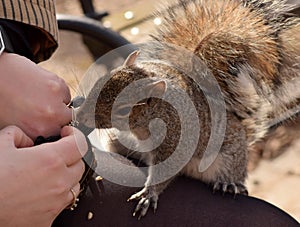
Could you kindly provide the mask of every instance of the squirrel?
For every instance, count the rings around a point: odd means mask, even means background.
[[[236,194],[247,194],[245,183],[247,175],[247,155],[250,147],[264,137],[269,128],[282,121],[290,119],[298,111],[297,107],[300,102],[300,93],[298,89],[300,82],[300,20],[288,13],[292,8],[283,0],[177,0],[175,4],[166,5],[155,14],[162,18],[162,24],[152,38],[153,42],[146,45],[129,55],[123,66],[114,70],[108,75],[109,79],[101,78],[97,81],[76,114],[77,121],[89,127],[104,128],[116,128],[124,133],[132,134],[136,140],[136,146],[140,148],[139,157],[149,166],[147,179],[143,189],[130,197],[129,200],[140,200],[133,214],[143,217],[151,205],[156,210],[159,195],[177,175],[182,174],[202,181],[212,185],[214,191],[219,190]],[[194,70],[197,78],[214,78],[217,82],[224,101],[226,116],[226,125],[220,149],[209,167],[199,172],[199,166],[209,143],[214,121],[209,101],[215,97],[208,87],[200,88],[193,78],[185,76]],[[169,164],[170,169],[188,153],[193,152],[189,161],[182,164],[182,168],[176,170],[174,175],[162,182],[155,180],[163,174],[162,170],[155,169],[156,165],[167,160],[174,153],[182,136],[186,136],[183,146]],[[180,110],[191,116],[196,113],[196,118],[190,117],[184,122],[188,127],[182,126],[178,110],[167,101],[169,89],[177,94],[177,98],[173,99],[175,106],[184,106]],[[122,91],[132,83],[136,93],[125,95],[124,99],[115,104]],[[190,52],[200,60],[200,67],[195,66],[194,56],[188,60],[183,52],[177,51],[176,46]],[[164,137],[159,146],[149,150],[145,142],[150,140],[150,144],[154,145],[163,133]],[[183,91],[193,103],[194,109],[185,108],[190,100],[179,92]],[[195,148],[191,148],[192,138],[195,134],[199,135]],[[160,127],[157,122],[153,123],[155,119],[162,119],[165,127]],[[123,127],[124,119],[128,119],[129,127]],[[160,56],[169,51],[173,53],[156,60]],[[222,113],[216,115],[217,126]],[[188,135],[180,134],[183,129]],[[140,80],[144,80],[142,84],[135,83]],[[113,125],[111,116],[115,116]],[[135,95],[141,97],[137,101]],[[157,133],[157,137],[153,136],[153,132]]]

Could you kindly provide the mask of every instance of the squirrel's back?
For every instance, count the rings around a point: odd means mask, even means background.
[[[222,72],[228,70],[229,64],[235,64],[242,63],[246,60],[258,69],[264,71],[264,77],[267,79],[275,79],[277,75],[277,70],[281,55],[280,51],[281,39],[280,34],[293,25],[297,23],[296,19],[286,18],[291,8],[286,5],[284,0],[178,0],[177,4],[169,6],[167,10],[163,9],[164,14],[163,23],[156,38],[160,41],[174,44],[185,48],[196,53],[211,66],[217,67]]]
[[[300,39],[300,26],[299,19],[288,14],[292,7],[284,0],[177,0],[175,4],[170,5],[163,9],[158,15],[163,15],[162,25],[154,38],[158,41],[180,46],[189,50],[199,57],[212,71],[218,82],[224,95],[228,108],[244,119],[252,134],[258,137],[263,134],[264,129],[268,123],[263,119],[277,118],[290,107],[298,104],[300,95],[291,93],[291,83],[300,85],[295,79],[299,80],[300,66]]]

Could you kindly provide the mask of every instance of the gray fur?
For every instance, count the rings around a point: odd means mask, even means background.
[[[172,177],[164,182],[153,184],[163,173],[158,171],[154,172],[154,168],[150,167],[148,177],[144,188],[130,198],[140,200],[135,213],[139,213],[140,217],[145,215],[151,203],[156,210],[159,195],[176,175],[183,174],[203,181],[214,186],[214,190],[220,190],[227,192],[247,194],[245,186],[248,147],[263,138],[271,122],[283,120],[282,115],[288,118],[292,115],[289,111],[297,106],[300,101],[300,93],[294,93],[295,84],[299,84],[300,70],[299,19],[287,16],[290,8],[285,5],[286,1],[276,0],[178,0],[177,4],[164,8],[156,14],[163,15],[163,24],[154,37],[158,42],[144,47],[140,52],[145,56],[139,56],[133,62],[113,71],[108,82],[103,86],[103,78],[97,82],[78,113],[77,120],[91,127],[95,118],[96,128],[111,128],[111,118],[113,103],[123,89],[137,80],[147,78],[151,79],[147,86],[137,88],[138,93],[152,93],[154,84],[159,84],[161,89],[160,95],[173,88],[185,91],[194,103],[199,122],[186,122],[190,125],[200,123],[201,131],[195,152],[189,162]],[[134,95],[126,97],[128,102],[134,107],[128,112],[131,136],[136,147],[143,146],[140,141],[145,140],[151,136],[148,127],[152,119],[159,118],[165,122],[167,131],[165,139],[161,145],[150,152],[140,154],[141,158],[151,166],[167,159],[175,150],[180,137],[181,125],[176,110],[161,99],[155,98],[144,100],[137,104]],[[202,67],[199,71],[198,78],[205,78],[214,77],[218,83],[225,101],[227,125],[221,149],[210,167],[203,172],[199,172],[199,167],[211,135],[212,127],[211,111],[206,95],[210,96],[209,91],[204,91],[191,79],[184,75],[194,67],[192,59],[186,58],[176,63],[172,58],[154,60],[164,51],[164,43],[179,46],[188,50],[195,54],[211,72]],[[170,166],[171,170],[190,151],[189,146],[192,141],[187,141],[185,148]],[[127,113],[123,105],[119,105],[115,110],[118,120],[118,113]],[[120,131],[124,130],[123,125],[116,120],[116,126]],[[187,102],[183,99],[175,99],[179,106]],[[197,128],[190,127],[190,132],[197,132]],[[90,106],[95,106],[95,116]],[[153,128],[162,133],[162,128]],[[186,68],[185,72],[181,71],[182,66]],[[120,120],[124,117],[119,115]]]

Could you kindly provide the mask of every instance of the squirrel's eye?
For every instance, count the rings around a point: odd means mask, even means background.
[[[126,106],[128,107],[123,107],[119,109],[117,113],[119,114],[117,115],[124,116],[128,116],[130,114],[131,110],[131,106]]]

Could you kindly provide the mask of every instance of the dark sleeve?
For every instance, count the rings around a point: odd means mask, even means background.
[[[3,0],[0,4],[0,24],[3,26],[12,42],[15,52],[27,57],[36,62],[39,62],[48,59],[57,47],[58,37],[58,29],[55,11],[54,1],[50,0],[34,0],[30,1],[20,0]]]
[[[199,181],[190,179],[183,177],[178,177],[160,196],[156,213],[149,209],[145,217],[140,220],[132,216],[136,202],[127,202],[128,198],[140,189],[122,186],[103,180],[98,182],[100,190],[91,187],[87,192],[80,200],[77,208],[72,211],[68,210],[64,210],[54,222],[52,227],[62,227],[66,226],[71,227],[128,227],[195,227],[223,227],[227,226],[234,227],[260,227],[264,226],[280,227],[284,226],[293,227],[300,227],[299,223],[285,212],[274,206],[262,200],[251,197],[241,195],[237,195],[234,199],[232,195],[217,193],[213,194],[211,188]]]

